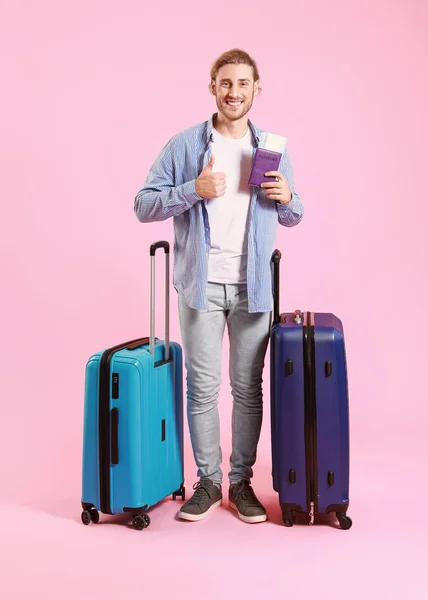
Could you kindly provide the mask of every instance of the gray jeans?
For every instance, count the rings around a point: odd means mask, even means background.
[[[252,468],[255,462],[262,421],[262,377],[271,324],[271,313],[248,313],[246,286],[207,283],[208,310],[196,310],[187,306],[179,295],[179,316],[187,376],[187,412],[191,441],[199,478],[207,478],[222,484],[223,474],[221,469],[222,455],[220,444],[220,427],[218,409],[218,398],[221,381],[222,345],[224,331],[227,323],[230,345],[230,381],[233,399],[232,420],[232,452],[230,460],[229,482],[235,483],[243,479],[249,481],[253,475]]]

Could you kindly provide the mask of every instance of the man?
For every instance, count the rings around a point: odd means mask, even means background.
[[[279,170],[265,174],[277,178],[259,188],[248,185],[254,152],[257,146],[266,147],[267,133],[253,125],[248,116],[254,98],[259,92],[259,75],[256,63],[245,51],[235,49],[220,56],[212,66],[210,90],[215,97],[218,110],[210,120],[177,134],[168,142],[150,170],[146,183],[136,197],[134,211],[140,222],[160,221],[174,216],[174,286],[178,293],[179,315],[187,377],[187,411],[191,441],[199,478],[193,495],[177,514],[179,518],[194,521],[202,519],[222,502],[222,459],[217,401],[221,382],[221,358],[223,334],[227,324],[230,344],[230,378],[233,398],[232,435],[229,480],[229,504],[244,522],[255,523],[267,520],[266,510],[258,500],[251,485],[262,421],[262,375],[271,322],[272,294],[270,261],[278,222],[287,228],[298,224],[303,216],[303,207],[294,188],[292,166],[284,143]]]

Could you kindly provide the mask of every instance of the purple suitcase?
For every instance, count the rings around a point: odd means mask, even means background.
[[[274,276],[274,316],[271,334],[271,418],[273,487],[278,493],[284,524],[290,528],[295,522],[295,512],[309,513],[309,525],[314,523],[315,515],[335,512],[341,529],[349,529],[353,523],[346,514],[349,503],[349,417],[347,368],[343,327],[341,322],[335,315],[328,313],[295,312],[279,314],[279,267],[281,253],[276,249],[272,256]]]

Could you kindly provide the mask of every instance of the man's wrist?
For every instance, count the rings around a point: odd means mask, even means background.
[[[289,200],[285,201],[280,201],[280,204],[284,205],[288,205],[292,200],[293,199],[293,195],[291,191],[290,193],[290,197]]]
[[[181,189],[182,193],[186,196],[188,200],[192,205],[197,203],[199,201],[203,200],[196,190],[196,179],[187,182],[181,185]]]

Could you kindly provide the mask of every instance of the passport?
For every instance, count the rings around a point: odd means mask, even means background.
[[[259,186],[264,182],[274,181],[275,177],[265,177],[264,173],[271,171],[278,171],[283,151],[288,140],[282,136],[269,133],[266,136],[264,147],[258,147],[255,153],[250,176],[248,183],[253,186]]]
[[[264,175],[266,172],[278,170],[282,154],[277,152],[259,148],[256,149],[249,181],[249,185],[255,186],[259,186],[264,182],[275,181],[275,177],[271,176],[267,177]]]

